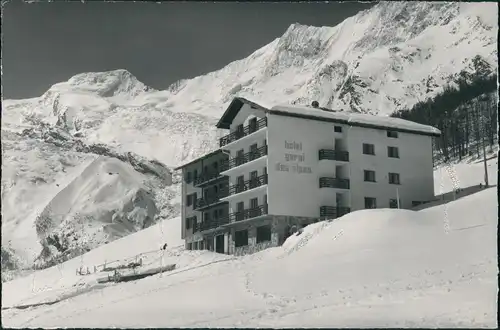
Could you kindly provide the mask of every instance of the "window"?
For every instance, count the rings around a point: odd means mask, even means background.
[[[187,172],[186,175],[186,180],[185,178],[186,183],[191,183],[192,181],[192,179],[191,172]]]
[[[365,209],[375,209],[376,207],[376,198],[369,197],[365,197]]]
[[[258,158],[257,149],[258,149],[258,145],[255,143],[250,146],[250,155],[249,160],[253,160],[257,158]]]
[[[208,166],[206,165],[205,164],[204,168],[203,172],[204,170],[204,174],[206,174],[208,171]]]
[[[193,250],[198,250],[198,242],[193,242]]]
[[[203,250],[204,248],[204,241],[199,241],[199,250]]]
[[[237,151],[236,156],[236,165],[240,165],[244,163],[244,149],[241,149]]]
[[[398,173],[389,173],[389,184],[400,184],[400,174]]]
[[[258,177],[258,173],[257,171],[253,171],[251,172],[250,173],[250,184],[249,182],[250,189],[257,187],[259,184],[257,177]]]
[[[387,137],[392,138],[398,138],[398,132],[394,131],[387,131]]]
[[[250,199],[250,217],[254,217],[262,215],[261,214],[258,203],[258,198],[254,198]]]
[[[249,119],[249,133],[252,133],[256,131],[257,129],[257,119],[256,117]]]
[[[194,194],[187,195],[187,206],[195,205],[197,197],[197,194],[196,193],[192,193]]]
[[[263,205],[267,205],[267,195],[266,193],[263,197]]]
[[[389,146],[388,149],[388,157],[393,158],[399,158],[399,151],[397,147],[393,147]]]
[[[218,210],[214,210],[213,213],[213,218],[214,220],[218,219],[218,214],[219,214]]]
[[[236,193],[237,193],[241,192],[245,190],[244,183],[244,176],[239,176],[237,177],[236,186]]]
[[[257,243],[271,241],[271,226],[269,225],[265,225],[263,226],[257,227],[256,242]]]
[[[198,173],[196,169],[195,168],[193,175],[193,179],[196,180],[198,176]]]
[[[238,202],[237,205],[237,209],[235,219],[236,217],[236,221],[240,221],[244,219],[244,202]]]
[[[367,182],[376,182],[375,175],[375,171],[369,170],[364,170],[364,181]]]
[[[204,215],[204,222],[206,222],[210,221],[211,217],[210,218],[210,214],[209,212],[205,212]]]
[[[193,244],[192,243],[188,243],[187,246],[187,250],[192,250],[193,248]]]
[[[228,191],[227,183],[220,183],[219,186],[219,191],[221,195],[221,196],[226,195],[227,195]]]
[[[258,206],[258,198],[253,198],[251,199],[250,200],[250,208],[253,209],[257,208]]]
[[[244,132],[243,129],[243,124],[241,124],[236,127],[236,134],[235,134],[238,139],[242,137],[243,137],[244,134],[242,133]]]
[[[196,216],[194,216],[192,217],[186,218],[186,229],[191,229],[196,221],[197,220]]]
[[[342,131],[342,127],[340,126],[334,126],[334,132],[339,133],[343,132]]]
[[[235,231],[235,245],[236,249],[238,247],[247,246],[248,244],[248,230],[242,230],[238,231]]]
[[[375,155],[374,146],[375,145],[371,144],[363,143],[363,154],[371,155]]]
[[[398,207],[398,203],[397,199],[390,199],[389,202],[389,207],[392,209],[397,209]],[[399,201],[399,206],[401,205],[401,201]]]

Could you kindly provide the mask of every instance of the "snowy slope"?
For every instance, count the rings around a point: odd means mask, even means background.
[[[488,75],[497,70],[496,38],[497,34],[497,6],[492,3],[383,2],[348,19],[334,27],[313,27],[294,24],[279,38],[244,59],[230,63],[220,70],[188,80],[179,81],[162,92],[146,86],[125,69],[105,72],[82,73],[52,87],[40,97],[26,100],[3,100],[2,105],[2,193],[3,239],[2,252],[17,263],[30,265],[40,252],[42,237],[34,241],[37,218],[58,194],[100,155],[110,157],[132,166],[149,188],[159,214],[158,219],[177,215],[179,185],[170,186],[169,168],[190,160],[217,147],[217,138],[226,133],[215,129],[214,124],[234,96],[243,96],[272,105],[287,103],[306,105],[317,99],[325,107],[385,115],[433,95],[460,76]],[[112,212],[122,214],[126,203],[116,189],[111,201],[117,208]],[[95,211],[94,225],[106,223],[109,216],[106,207]],[[123,179],[127,191],[140,191],[140,186]],[[70,213],[79,215],[86,203],[76,202]],[[58,231],[65,232],[78,223],[75,219]],[[126,225],[120,232],[130,232]],[[147,207],[140,212],[149,212]]]
[[[172,182],[170,171],[166,166],[129,153],[120,153],[102,145],[88,144],[74,137],[64,128],[47,124],[25,110],[35,106],[37,100],[23,101],[25,109],[14,108],[11,102],[5,102],[2,115],[2,278],[6,278],[3,270],[31,267],[37,259],[37,265],[49,264],[82,252],[149,225],[158,219],[177,215],[179,206],[178,201],[173,200],[178,193],[178,187],[170,186]],[[39,257],[44,249],[43,258]]]
[[[490,188],[447,204],[419,211],[381,209],[357,211],[331,222],[322,222],[308,226],[300,235],[290,237],[283,246],[244,257],[232,257],[204,251],[187,251],[175,246],[182,243],[172,233],[178,230],[178,221],[171,220],[123,238],[63,264],[4,284],[2,300],[3,307],[61,300],[57,303],[24,309],[2,309],[3,324],[10,327],[279,327],[497,327],[497,239],[496,235],[498,206],[496,188]],[[75,269],[81,265],[88,267],[118,258],[131,259],[140,252],[144,252],[150,265],[177,263],[180,267],[172,272],[122,284],[96,285],[94,275],[76,276]],[[477,175],[481,170],[470,164],[467,174]],[[170,246],[162,257],[159,247],[166,241]],[[463,181],[475,181],[464,176]]]

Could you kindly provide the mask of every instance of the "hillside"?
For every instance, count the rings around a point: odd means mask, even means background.
[[[498,209],[496,188],[490,188],[445,204],[418,211],[385,209],[356,211],[330,222],[326,221],[310,225],[299,235],[293,235],[282,246],[244,257],[235,257],[204,251],[185,251],[177,234],[180,224],[176,219],[166,220],[150,228],[115,241],[62,264],[4,284],[2,299],[2,323],[8,327],[297,327],[433,327],[495,328],[497,324],[497,298],[498,286],[497,243]],[[100,266],[106,262],[133,260],[138,253],[144,260],[144,268],[176,262],[177,270],[136,281],[114,284],[96,284],[96,278],[106,274],[101,272],[84,276],[76,275],[75,268]],[[482,172],[482,164],[463,164],[456,168],[461,186],[473,185]],[[435,172],[436,184],[445,192],[455,187],[439,170]],[[14,309],[10,307],[38,303],[47,304],[25,309]],[[490,162],[492,179],[496,180],[495,160]],[[169,246],[165,252],[159,249],[166,241]]]
[[[347,19],[336,27],[313,27],[294,24],[279,38],[244,59],[230,63],[220,70],[193,79],[179,81],[163,91],[157,91],[145,85],[126,70],[80,74],[53,86],[40,97],[24,100],[3,100],[2,105],[2,237],[2,256],[9,256],[2,263],[2,270],[30,266],[42,256],[46,263],[57,262],[65,252],[67,257],[95,247],[166,218],[178,215],[178,178],[171,176],[171,168],[217,147],[217,138],[226,133],[216,130],[214,124],[234,96],[249,97],[269,104],[282,103],[310,104],[311,100],[318,100],[322,106],[351,111],[387,115],[398,109],[410,107],[418,101],[435,95],[445,86],[458,80],[491,75],[497,70],[497,6],[492,3],[450,3],[382,2],[372,8]],[[88,228],[81,234],[69,234],[75,244],[62,244],[60,237],[80,228],[81,218]],[[108,167],[120,169],[105,180],[98,178]],[[36,229],[39,222],[49,222],[49,231]],[[92,166],[98,156],[106,157],[101,166]],[[88,203],[100,206],[87,212]],[[64,190],[71,182],[76,182],[70,190]],[[136,197],[145,201],[135,203]],[[67,193],[72,197],[62,198]]]

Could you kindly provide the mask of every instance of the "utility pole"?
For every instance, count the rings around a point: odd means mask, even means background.
[[[400,208],[399,193],[399,189],[397,188],[396,188],[397,202],[397,206],[399,210]]]
[[[483,107],[485,103],[484,100],[481,100],[481,105],[479,108],[480,112],[481,110],[480,117],[480,122],[482,142],[483,155],[484,169],[485,173],[484,171],[485,188],[488,188],[489,185],[488,178],[487,164],[486,157],[486,152],[484,136],[485,127],[484,126],[484,118],[483,120],[484,113],[484,109]]]

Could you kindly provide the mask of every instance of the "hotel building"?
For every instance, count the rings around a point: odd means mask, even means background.
[[[207,249],[222,253],[241,255],[280,245],[296,229],[324,219],[333,219],[357,210],[371,208],[409,208],[434,198],[432,138],[441,135],[436,128],[396,118],[335,111],[324,108],[284,105],[267,108],[243,98],[234,98],[216,126],[230,132],[219,140],[220,149],[180,167],[183,175],[182,192],[182,234],[188,249]]]

